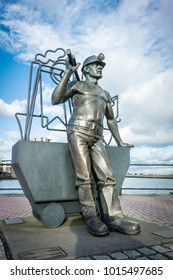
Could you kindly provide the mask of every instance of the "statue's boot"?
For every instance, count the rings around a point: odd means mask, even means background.
[[[106,186],[100,187],[99,191],[100,207],[102,216],[102,220],[108,227],[110,232],[111,231],[118,231],[125,234],[132,235],[138,234],[141,230],[140,229],[140,225],[136,222],[127,220],[124,216],[122,211],[121,208],[119,199],[117,194],[113,185],[108,185],[110,186]]]
[[[97,207],[96,209],[96,204],[93,197],[92,190],[90,185],[83,185],[78,187],[78,193],[80,204],[81,210],[89,232],[94,235],[97,236],[104,236],[109,234],[109,232],[108,228],[106,224],[102,222],[98,214]]]

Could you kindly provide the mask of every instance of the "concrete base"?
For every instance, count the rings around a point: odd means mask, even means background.
[[[69,216],[80,212],[80,209],[77,192],[75,188],[75,176],[67,143],[58,143],[26,141],[21,140],[14,145],[12,151],[12,165],[14,170],[26,196],[28,199],[32,207],[34,216],[38,219],[42,221],[45,226],[51,228],[60,226]],[[123,147],[115,147],[107,146],[106,148],[117,183],[117,191],[119,194],[130,163],[129,148]]]
[[[141,247],[159,244],[165,240],[163,237],[151,233],[153,232],[157,232],[170,229],[156,224],[140,221],[142,231],[139,235],[133,236],[129,236],[115,232],[110,233],[107,237],[96,237],[91,235],[87,230],[83,220],[80,215],[69,218],[60,228],[49,229],[45,228],[42,223],[37,220],[33,217],[21,218],[26,222],[22,224],[6,225],[1,219],[0,224],[0,228],[7,243],[13,259],[17,260],[22,259],[69,259],[84,258],[88,256],[101,255],[115,252],[123,250],[133,250]]]

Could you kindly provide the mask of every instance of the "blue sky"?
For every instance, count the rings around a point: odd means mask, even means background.
[[[131,151],[131,161],[140,163],[147,162],[159,163],[164,162],[168,163],[173,162],[173,115],[172,111],[173,97],[173,33],[172,29],[173,23],[173,2],[169,0],[124,0],[120,1],[102,0],[48,0],[38,0],[0,1],[0,132],[0,159],[10,159],[12,145],[20,139],[17,123],[14,117],[15,112],[25,112],[28,86],[30,62],[34,59],[36,53],[43,53],[48,49],[54,50],[58,47],[69,48],[73,51],[78,61],[82,63],[87,56],[104,52],[106,64],[100,85],[110,92],[112,96],[119,94],[120,116],[121,120],[119,127],[122,138],[126,142],[132,143],[136,146]],[[61,113],[61,108],[51,105],[50,99],[53,86],[46,81],[44,85],[45,111],[52,117]],[[58,136],[53,132],[41,130],[37,122],[32,130],[32,136],[38,136],[45,135],[53,141],[66,141],[65,135]]]

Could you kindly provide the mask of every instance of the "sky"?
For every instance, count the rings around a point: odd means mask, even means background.
[[[136,145],[131,151],[131,163],[173,163],[173,50],[173,16],[173,1],[169,0],[92,0],[24,0],[16,1],[0,0],[0,136],[0,159],[11,159],[11,147],[20,139],[19,129],[14,115],[17,111],[25,114],[26,110],[30,65],[37,53],[44,53],[49,49],[54,50],[59,47],[65,49],[70,48],[74,54],[78,62],[82,63],[85,58],[94,54],[104,53],[106,65],[103,71],[103,77],[99,84],[113,96],[119,94],[119,116],[121,120],[118,124],[121,136],[124,142]],[[45,79],[43,84],[44,106],[44,111],[50,118],[62,113],[62,108],[51,104],[51,94],[55,86]],[[32,136],[46,136],[54,141],[67,141],[64,132],[60,135],[55,132],[41,129],[39,121],[33,124]],[[36,102],[36,112],[39,112],[38,102]]]

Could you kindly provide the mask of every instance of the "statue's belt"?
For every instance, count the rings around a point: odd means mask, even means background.
[[[103,130],[103,126],[93,121],[78,120],[74,120],[72,121],[67,125],[70,126],[76,126],[81,127],[85,129],[94,130],[102,134]]]

